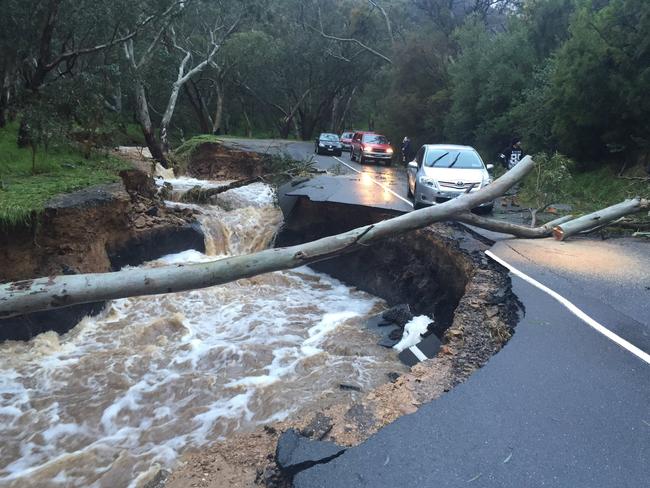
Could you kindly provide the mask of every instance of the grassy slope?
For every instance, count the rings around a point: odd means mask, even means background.
[[[588,172],[574,172],[570,192],[572,196],[572,203],[578,211],[585,212],[594,211],[621,202],[626,199],[638,196],[650,199],[650,185],[649,181],[621,179],[617,176],[619,168],[610,165],[606,165]],[[645,175],[640,166],[625,174]]]
[[[20,149],[16,146],[17,124],[12,124],[0,130],[0,226],[29,222],[34,214],[42,210],[46,201],[55,195],[73,191],[92,185],[117,181],[119,170],[128,167],[128,163],[115,157],[95,155],[89,159],[84,159],[82,155],[72,147],[60,147],[51,149],[47,155],[42,151],[38,151],[36,159],[36,174],[32,174],[32,154],[30,148]]]

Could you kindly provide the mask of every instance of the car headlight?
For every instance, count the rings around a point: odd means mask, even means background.
[[[365,147],[364,146],[363,151],[368,153],[371,152],[372,149],[369,147]]]
[[[393,152],[394,152],[392,148],[390,148],[386,150],[387,154],[393,154]]]
[[[436,180],[430,177],[422,176],[420,177],[419,178],[419,182],[424,185],[428,186],[435,189],[438,189],[438,185]]]
[[[324,146],[326,145],[321,142],[319,142],[319,146],[322,147],[326,147]]]

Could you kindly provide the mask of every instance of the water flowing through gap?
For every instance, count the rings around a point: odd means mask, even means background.
[[[11,342],[0,345],[0,486],[15,487],[71,486],[98,487],[137,486],[160,467],[171,468],[180,454],[233,433],[296,415],[302,411],[342,401],[357,393],[339,389],[341,383],[358,385],[366,390],[385,382],[388,372],[405,370],[392,351],[376,346],[376,338],[362,326],[365,320],[386,307],[382,301],[305,267],[290,271],[273,273],[203,290],[113,301],[100,316],[85,319],[64,337],[49,331],[27,343]],[[220,194],[216,205],[187,205],[197,209],[206,237],[206,255],[192,250],[165,257],[144,266],[215,260],[225,256],[253,252],[268,247],[281,221],[281,212],[273,206],[273,192],[268,186],[258,183]],[[177,192],[197,184],[196,180],[171,180]],[[197,182],[206,186],[224,183]]]

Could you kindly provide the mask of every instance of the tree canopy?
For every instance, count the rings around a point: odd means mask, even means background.
[[[488,154],[495,154],[513,137],[521,137],[527,151],[558,151],[592,165],[619,155],[636,158],[649,154],[650,57],[650,2],[639,0],[127,0],[100,3],[83,0],[56,0],[32,1],[4,0],[0,20],[0,126],[15,118],[31,128],[35,140],[47,141],[50,135],[113,134],[136,124],[155,157],[165,162],[167,149],[191,134],[214,133],[311,139],[320,131],[341,131],[352,128],[381,130],[395,141],[407,134],[417,142],[449,142],[475,145]]]

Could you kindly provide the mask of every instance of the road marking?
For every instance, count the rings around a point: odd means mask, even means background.
[[[409,348],[409,349],[419,361],[424,361],[428,359],[430,359],[416,346],[418,345],[414,345],[410,347]]]
[[[566,307],[569,311],[600,333],[612,341],[633,354],[648,364],[650,364],[650,354],[646,353],[636,346],[627,341],[611,331],[588,315],[567,299],[551,289],[527,275],[497,256],[488,249],[485,254],[508,269],[512,273],[546,293]]]
[[[403,201],[412,207],[414,206],[412,202],[408,199],[404,198],[383,184],[368,175],[371,181],[390,193],[399,199]],[[354,171],[359,174],[362,174],[363,172],[356,169],[335,156],[331,156],[336,160],[350,169]]]

